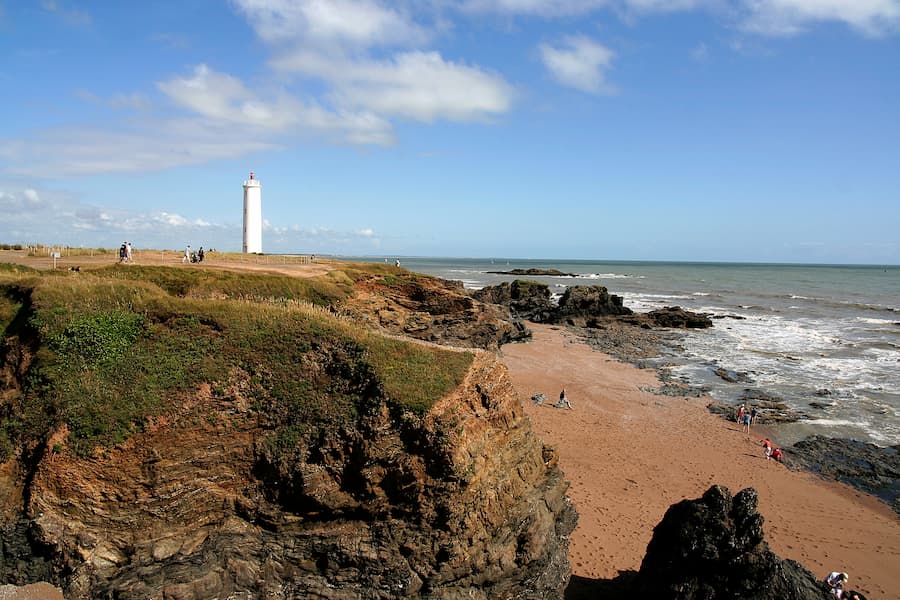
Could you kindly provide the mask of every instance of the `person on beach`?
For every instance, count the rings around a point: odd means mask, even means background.
[[[557,408],[567,408],[573,411],[573,409],[568,399],[565,388],[563,388],[559,396],[559,400],[554,406]]]
[[[766,460],[770,459],[772,455],[773,449],[771,441],[766,437],[762,442],[762,446],[764,447],[764,451]]]
[[[125,244],[125,262],[129,263],[133,263],[132,246],[130,242],[126,241]]]
[[[737,414],[736,421],[739,425],[742,424],[744,415],[745,413],[745,408],[744,404],[741,404],[738,409]]]
[[[205,255],[205,253],[203,248],[202,245],[199,249],[197,254],[198,262],[203,262]]]
[[[783,453],[781,449],[779,448],[775,448],[772,452],[772,458],[776,461],[780,463],[783,457]]]
[[[823,581],[831,593],[837,597],[840,598],[842,594],[843,587],[847,582],[849,578],[847,573],[839,572],[831,572]]]
[[[742,428],[746,430],[747,435],[749,438],[750,432],[751,418],[751,414],[745,412],[743,415],[743,419]]]
[[[184,255],[182,261],[182,263],[190,263],[191,261],[191,246],[187,245],[185,249]]]
[[[756,420],[758,415],[759,415],[759,412],[756,407],[755,407],[751,409],[750,413],[750,417],[751,423]]]

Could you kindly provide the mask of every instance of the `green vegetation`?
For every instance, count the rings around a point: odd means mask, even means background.
[[[116,445],[144,427],[153,416],[183,412],[201,385],[208,382],[216,406],[236,401],[234,389],[249,399],[254,410],[247,416],[271,432],[269,446],[285,451],[324,429],[350,426],[383,402],[400,409],[422,413],[462,382],[473,355],[384,337],[333,315],[329,310],[351,294],[353,283],[366,276],[382,276],[381,270],[355,267],[309,279],[253,273],[157,267],[108,267],[71,276],[0,267],[0,324],[4,332],[0,353],[10,374],[18,367],[9,361],[13,344],[31,347],[34,357],[20,391],[0,406],[0,458],[5,458],[17,446],[41,443],[51,431],[65,423],[69,430],[68,446],[80,455],[90,455],[97,447]],[[213,407],[201,407],[184,423],[214,423],[208,416]]]

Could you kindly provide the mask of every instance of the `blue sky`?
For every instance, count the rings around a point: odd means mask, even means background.
[[[139,248],[207,247],[241,249],[242,182],[253,169],[263,184],[264,251],[367,255],[871,263],[900,264],[900,0],[314,0],[194,0],[183,2],[0,0],[0,242],[116,247],[126,239]]]

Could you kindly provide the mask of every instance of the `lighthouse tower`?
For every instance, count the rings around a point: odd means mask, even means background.
[[[243,244],[242,249],[243,253],[262,253],[262,221],[261,198],[261,185],[251,170],[248,180],[243,181]]]

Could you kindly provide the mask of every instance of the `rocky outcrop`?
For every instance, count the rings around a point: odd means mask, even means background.
[[[889,504],[896,513],[900,514],[900,446],[879,447],[872,444],[850,439],[829,438],[822,436],[812,436],[793,445],[785,454],[785,463],[792,468],[807,470],[852,486],[867,493],[875,495]]]
[[[707,407],[710,412],[724,416],[727,420],[736,421],[739,406],[743,404],[747,411],[757,410],[753,420],[753,425],[771,425],[794,422],[808,418],[805,414],[789,407],[782,398],[768,394],[759,390],[745,389],[737,403],[733,405],[714,401],[709,403]]]
[[[518,279],[511,282],[505,282],[496,286],[488,286],[472,293],[473,297],[482,302],[508,307],[514,316],[536,322],[558,323],[587,328],[618,331],[617,324],[624,324],[645,329],[664,328],[671,329],[704,328],[712,327],[712,321],[708,316],[685,310],[679,307],[667,307],[645,313],[636,313],[624,306],[622,297],[610,294],[604,286],[572,286],[567,288],[557,305],[552,304],[548,285]]]
[[[676,306],[674,307],[665,307],[661,309],[651,311],[646,315],[656,326],[670,328],[710,328],[713,324],[711,319],[706,315],[685,310],[680,307]]]
[[[526,280],[517,279],[511,282],[504,282],[495,286],[489,286],[472,292],[472,297],[481,302],[509,307],[513,315],[518,318],[540,323],[550,321],[555,314],[556,308],[547,285]]]
[[[557,322],[564,322],[610,315],[629,315],[633,312],[623,305],[622,297],[610,294],[604,286],[573,286],[566,289],[558,304],[558,310],[555,318]]]
[[[487,273],[494,274],[514,275],[523,276],[546,276],[569,277],[576,277],[579,275],[572,273],[568,273],[562,272],[556,269],[538,268],[533,268],[523,269],[517,268],[506,271],[487,271]]]
[[[526,340],[531,334],[520,321],[510,314],[509,309],[497,304],[488,304],[472,298],[465,290],[461,282],[453,282],[405,272],[391,278],[372,276],[361,279],[355,286],[355,296],[342,304],[341,310],[355,319],[390,333],[452,346],[488,349],[498,349],[502,344]]]
[[[726,487],[713,486],[700,499],[683,501],[671,506],[655,529],[637,577],[634,598],[676,598],[682,600],[733,600],[825,600],[829,597],[811,573],[794,561],[782,559],[769,550],[763,534],[763,518],[757,511],[758,496],[755,490],[749,487],[733,497]]]
[[[71,599],[116,597],[120,599],[283,598],[387,599],[392,598],[560,598],[568,580],[567,542],[577,518],[554,454],[533,435],[504,367],[489,353],[478,353],[462,385],[422,415],[378,404],[355,422],[311,429],[274,447],[239,378],[229,391],[205,389],[119,446],[81,459],[58,445],[67,438],[62,430],[49,441],[23,492],[32,543],[45,549],[52,564],[51,579]]]

